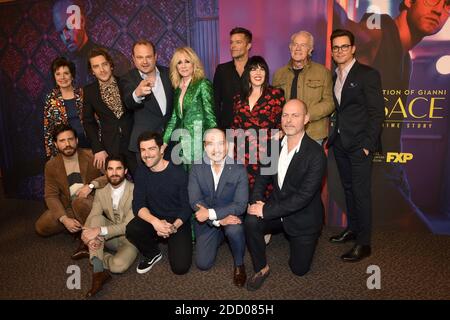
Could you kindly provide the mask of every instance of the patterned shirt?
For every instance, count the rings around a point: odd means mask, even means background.
[[[122,102],[118,85],[116,80],[113,76],[111,83],[106,83],[99,81],[100,92],[102,100],[115,115],[119,120],[124,113],[124,108]]]

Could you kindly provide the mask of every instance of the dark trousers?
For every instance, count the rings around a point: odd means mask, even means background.
[[[192,261],[192,252],[191,229],[190,219],[181,226],[176,233],[171,235],[167,240],[168,246],[168,256],[171,269],[175,274],[181,275],[186,273],[189,271]],[[151,259],[156,255],[160,253],[158,242],[165,239],[158,236],[155,230],[151,224],[138,217],[136,217],[128,223],[126,230],[126,236],[129,241],[136,246],[141,253],[146,257]],[[164,219],[170,223],[173,223],[175,219],[171,220],[167,218]]]
[[[223,226],[218,228],[205,223],[198,223],[198,221],[194,221],[194,229],[196,237],[196,264],[199,269],[204,270],[210,269],[214,264],[219,246],[224,240],[225,236],[228,240],[234,261],[234,266],[240,266],[244,264],[245,244],[244,226],[242,224]]]
[[[366,155],[362,149],[358,149],[351,152],[347,151],[343,148],[339,134],[334,143],[334,155],[345,194],[347,210],[347,228],[352,231],[357,235],[356,243],[360,245],[370,245],[371,241],[372,208],[371,201],[371,175],[373,154]]]
[[[281,219],[271,220],[261,219],[251,215],[247,215],[244,223],[247,245],[249,251],[251,256],[255,273],[258,272],[267,265],[266,250],[266,245],[264,239],[264,234],[276,234],[284,231]],[[304,235],[294,237],[287,235],[290,247],[289,265],[291,270],[295,275],[302,276],[306,274],[310,269],[318,238],[320,234],[315,232],[314,234]]]
[[[128,172],[131,176],[133,176],[137,166],[137,163],[136,158],[134,153],[129,150],[128,149],[129,141],[126,140],[124,136],[121,136],[120,140],[120,144],[119,153],[124,157],[127,162]]]

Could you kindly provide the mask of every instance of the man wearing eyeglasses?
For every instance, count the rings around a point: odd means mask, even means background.
[[[358,46],[356,54],[358,61],[373,67],[380,72],[383,88],[387,92],[403,92],[410,88],[410,79],[412,71],[412,64],[410,52],[424,37],[433,35],[440,31],[448,19],[450,11],[450,0],[402,0],[399,6],[399,13],[395,18],[387,14],[376,15],[372,13],[365,14],[359,23],[351,21],[340,5],[336,3],[334,7],[333,27],[347,29],[354,33]],[[426,228],[421,219],[423,215],[411,198],[411,192],[406,173],[402,165],[390,162],[374,163],[373,172],[373,195],[374,211],[377,215],[377,219],[384,224],[407,229],[421,230]],[[384,155],[388,152],[401,152],[402,148],[401,139],[401,126],[384,127],[381,137]],[[344,200],[340,196],[340,192],[333,183],[329,183],[330,193],[340,206],[344,206]],[[329,180],[338,180],[334,162],[330,160]],[[401,112],[389,114],[389,121],[403,122],[404,118]],[[408,100],[404,94],[389,96],[389,101]],[[379,21],[379,25],[372,24]]]
[[[403,0],[400,5],[400,14],[396,19],[396,23],[399,29],[401,41],[404,47],[409,50],[422,40],[423,37],[432,35],[440,31],[446,22],[450,14],[450,0]],[[411,35],[411,39],[409,49],[405,37],[408,30]]]
[[[336,123],[328,141],[328,146],[333,148],[335,158],[345,195],[347,211],[347,228],[340,234],[329,239],[333,243],[344,243],[348,241],[357,241],[351,250],[340,257],[344,262],[356,262],[371,255],[371,175],[373,154],[381,149],[380,136],[384,115],[384,102],[380,76],[377,70],[359,63],[354,57],[356,49],[354,36],[349,30],[335,29],[331,36],[332,56],[337,68],[333,79],[334,83],[334,99],[336,107]]]
[[[314,49],[314,39],[311,33],[304,31],[299,31],[291,36],[289,47],[291,58],[288,64],[278,69],[275,73],[273,80],[273,85],[284,90],[286,101],[293,99],[299,99],[305,102],[308,108],[310,115],[310,121],[307,126],[306,131],[310,137],[320,144],[321,144],[328,135],[328,130],[329,116],[334,110],[334,104],[332,96],[332,79],[331,72],[322,65],[311,61],[312,54]]]

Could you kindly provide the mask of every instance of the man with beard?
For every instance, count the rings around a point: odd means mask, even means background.
[[[35,224],[35,229],[39,235],[46,237],[56,234],[65,230],[78,236],[81,234],[82,227],[92,207],[93,199],[92,193],[94,189],[103,188],[106,184],[106,177],[102,176],[100,171],[93,166],[93,156],[91,150],[78,148],[77,132],[71,127],[63,124],[56,127],[53,135],[53,139],[58,150],[58,155],[49,160],[46,164],[45,169],[45,186],[44,195],[46,204],[48,208],[39,218]],[[86,246],[81,242],[79,247],[71,258],[76,260],[88,256],[88,251]]]
[[[190,220],[192,213],[189,202],[188,193],[188,175],[182,166],[178,166],[163,158],[164,154],[163,140],[161,134],[157,132],[144,132],[139,136],[138,141],[142,163],[138,167],[134,175],[135,185],[133,196],[133,211],[135,218],[127,225],[126,234],[127,239],[137,247],[143,256],[137,267],[137,273],[142,274],[148,272],[163,257],[158,245],[159,240],[167,240],[170,267],[175,274],[180,275],[188,273],[192,260],[191,225]]]
[[[111,279],[110,271],[114,273],[122,273],[126,271],[134,261],[138,252],[136,248],[126,239],[125,234],[126,225],[133,219],[132,205],[134,184],[125,179],[128,170],[123,156],[111,156],[106,159],[106,174],[109,184],[95,194],[93,206],[82,232],[82,239],[89,248],[90,260],[93,266],[93,272],[92,285],[86,296],[91,297],[101,290],[104,284]],[[104,251],[105,247],[116,252],[114,255]]]

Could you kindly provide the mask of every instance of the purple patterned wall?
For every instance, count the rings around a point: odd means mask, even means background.
[[[44,160],[42,118],[44,97],[52,86],[49,65],[54,58],[67,52],[54,27],[52,17],[52,8],[55,1],[41,0],[39,1],[17,1],[10,3],[0,4],[0,117],[0,129],[2,145],[0,152],[3,179],[6,195],[28,198],[41,198],[43,182],[42,175]],[[182,0],[159,1],[155,0],[86,0],[81,2],[86,6],[87,24],[86,29],[92,41],[118,51],[130,59],[131,44],[139,38],[148,38],[156,44],[160,64],[167,65],[175,48],[185,45],[195,45],[191,40],[196,19],[191,9],[198,1]],[[199,1],[207,4],[209,1]]]

